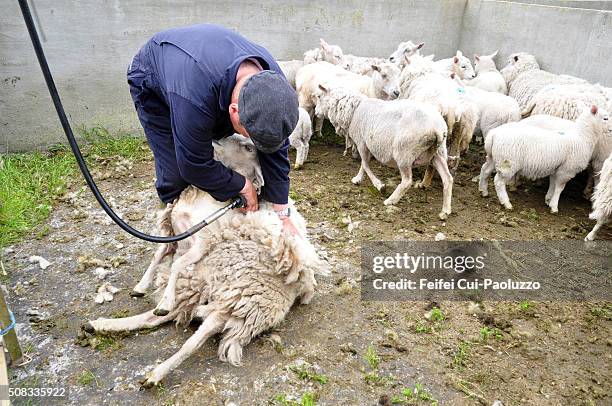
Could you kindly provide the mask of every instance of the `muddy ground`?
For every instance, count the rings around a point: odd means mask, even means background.
[[[309,160],[303,170],[292,172],[292,195],[310,226],[311,237],[333,266],[332,276],[320,280],[319,291],[309,306],[296,305],[278,328],[253,341],[245,350],[244,365],[238,368],[221,362],[216,358],[216,341],[211,341],[154,390],[140,391],[138,380],[157,363],[171,356],[185,341],[193,329],[176,329],[172,324],[134,335],[79,339],[79,327],[84,321],[102,316],[118,317],[140,313],[154,307],[151,297],[135,299],[128,295],[150,261],[155,246],[129,237],[107,219],[77,178],[70,192],[41,227],[27,239],[3,253],[3,262],[9,276],[4,278],[17,319],[19,337],[31,360],[26,365],[10,368],[10,381],[19,386],[61,386],[69,388],[68,397],[57,402],[71,404],[98,404],[306,405],[309,394],[321,405],[376,405],[382,397],[403,404],[436,404],[453,405],[490,404],[499,399],[506,405],[610,405],[612,307],[610,303],[488,302],[477,305],[467,302],[445,302],[437,304],[441,312],[431,312],[431,302],[363,302],[358,289],[361,241],[412,239],[432,241],[439,231],[454,240],[483,239],[514,240],[582,239],[593,224],[588,220],[589,203],[580,196],[580,183],[571,182],[561,199],[559,215],[550,215],[544,203],[545,185],[527,183],[510,195],[515,211],[503,211],[493,196],[487,199],[479,197],[476,184],[469,180],[477,174],[483,157],[476,147],[464,159],[456,177],[452,216],[444,223],[436,218],[441,206],[441,187],[437,179],[429,191],[412,189],[394,210],[381,205],[384,199],[368,182],[356,187],[349,180],[357,173],[358,162],[343,156],[341,146],[321,144],[312,146]],[[110,160],[98,164],[95,174],[104,193],[123,216],[138,228],[151,231],[157,207],[151,159],[137,162]],[[94,275],[96,266],[112,271],[103,279],[121,290],[110,303],[94,304],[97,287],[103,282]],[[399,181],[396,171],[372,165],[388,185]],[[39,254],[53,263],[44,272],[27,258]],[[47,400],[16,400],[15,404],[47,404]],[[599,237],[612,240],[612,231],[607,227]],[[404,389],[418,387],[417,395],[401,394]]]

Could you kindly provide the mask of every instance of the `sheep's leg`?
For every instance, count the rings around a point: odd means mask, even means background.
[[[304,148],[305,148],[303,143],[301,140],[296,142],[294,147],[295,147],[297,151],[296,156],[296,160],[293,168],[297,170],[301,168],[305,159],[304,156]]]
[[[426,188],[430,187],[432,179],[434,174],[434,169],[433,167],[430,163],[426,168],[425,172],[423,176],[423,179],[415,184],[415,188]]]
[[[155,368],[154,370],[147,374],[146,379],[142,385],[143,387],[148,388],[153,386],[159,384],[162,379],[200,348],[208,338],[221,331],[225,323],[224,319],[217,313],[211,313],[204,321],[195,332],[185,343],[180,350]]]
[[[545,196],[545,202],[548,206],[550,204],[551,198],[554,192],[555,186],[555,174],[552,174],[549,178],[549,187]]]
[[[501,176],[499,172],[494,176],[494,182],[497,195],[500,202],[506,209],[511,210],[513,209],[508,196],[506,188],[506,183],[505,179]]]
[[[154,314],[161,316],[165,315],[175,308],[176,302],[176,284],[180,271],[185,269],[188,266],[200,260],[204,254],[204,246],[200,241],[196,240],[185,254],[175,259],[172,265],[166,288],[160,301],[154,310]]]
[[[439,218],[442,220],[446,220],[451,212],[452,190],[454,181],[447,164],[447,161],[443,157],[436,153],[433,160],[433,164],[438,173],[441,178],[443,185],[443,203],[442,210],[439,214]]]
[[[156,251],[152,261],[145,272],[141,279],[133,289],[130,295],[134,297],[139,297],[144,295],[148,289],[152,285],[154,278],[156,269],[166,255],[170,254],[173,250],[172,245],[168,244],[162,244]]]
[[[605,220],[599,219],[596,224],[593,228],[588,234],[585,238],[585,241],[593,241],[595,238],[599,230],[606,222]]]
[[[594,176],[593,169],[589,167],[588,172],[588,178],[587,183],[583,191],[583,197],[589,200],[592,194],[595,182],[595,178]]]
[[[554,189],[549,204],[550,210],[553,214],[558,212],[558,204],[560,196],[566,184],[570,180],[566,177],[562,177],[558,175],[555,176]]]
[[[400,169],[401,179],[400,184],[396,188],[392,194],[384,201],[384,205],[392,205],[398,203],[401,198],[405,193],[406,190],[411,187],[413,182],[412,177],[412,168],[411,163]]]
[[[486,160],[481,169],[479,180],[479,190],[484,198],[488,196],[488,180],[491,175],[494,171],[495,167],[493,159],[487,154]]]
[[[359,174],[351,181],[355,184],[357,184],[361,182],[363,178],[362,169],[367,174],[369,178],[372,182],[375,187],[380,191],[384,188],[384,183],[378,179],[372,171],[369,166],[369,162],[371,158],[371,154],[367,147],[363,147],[358,149],[359,153],[361,157],[361,166]],[[361,177],[358,175],[361,174]]]
[[[320,116],[315,114],[313,119],[314,123],[315,133],[317,136],[322,137],[322,129],[324,122],[324,117]]]
[[[89,321],[81,327],[87,332],[92,333],[98,332],[102,333],[119,332],[132,331],[155,327],[174,319],[176,313],[174,312],[164,316],[155,316],[152,310],[147,312],[133,316],[121,318],[99,318],[95,320]]]

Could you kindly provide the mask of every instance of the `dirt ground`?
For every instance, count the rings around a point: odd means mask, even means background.
[[[156,246],[129,237],[107,219],[79,178],[48,220],[32,236],[3,253],[9,300],[19,323],[17,331],[31,361],[10,371],[10,381],[19,386],[68,386],[69,395],[57,403],[96,404],[309,405],[303,394],[311,394],[319,405],[374,405],[393,400],[396,404],[489,405],[500,399],[504,405],[611,405],[612,309],[611,303],[509,302],[486,302],[479,305],[467,302],[362,302],[358,282],[360,275],[360,245],[361,241],[408,239],[432,241],[439,231],[450,240],[488,239],[509,240],[583,239],[593,224],[588,220],[589,203],[580,196],[580,182],[570,182],[560,201],[560,215],[549,214],[543,200],[546,186],[527,182],[510,196],[515,209],[507,213],[498,204],[494,194],[487,199],[479,197],[476,184],[469,180],[478,173],[483,157],[476,146],[463,160],[455,179],[453,213],[445,223],[436,218],[442,204],[439,178],[428,191],[411,189],[394,210],[382,205],[383,197],[367,181],[357,187],[349,181],[358,171],[358,162],[343,156],[340,145],[313,144],[305,169],[292,172],[292,196],[310,225],[310,237],[333,267],[332,276],[320,279],[319,290],[308,306],[296,305],[278,328],[256,339],[246,348],[243,367],[233,367],[216,359],[217,340],[210,341],[154,390],[139,390],[138,380],[157,363],[174,354],[192,332],[168,325],[138,334],[87,339],[79,336],[81,324],[90,318],[133,315],[155,307],[150,297],[132,299],[128,293],[147,267]],[[109,160],[95,170],[104,194],[131,224],[152,232],[157,205],[151,160],[136,162]],[[110,303],[95,304],[96,288],[106,281],[121,289]],[[372,166],[388,185],[399,182],[396,170]],[[44,271],[27,260],[32,255],[40,255],[53,263]],[[95,267],[111,270],[103,281],[96,277]],[[16,404],[44,404],[48,401],[15,400]],[[599,238],[612,240],[612,231],[606,227]]]

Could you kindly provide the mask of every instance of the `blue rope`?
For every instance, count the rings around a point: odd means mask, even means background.
[[[0,331],[0,336],[4,336],[5,335],[16,326],[16,321],[14,315],[10,309],[7,309],[9,313],[11,323],[5,328],[1,330]]]

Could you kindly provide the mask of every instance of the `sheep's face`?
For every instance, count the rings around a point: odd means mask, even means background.
[[[421,44],[416,45],[411,41],[406,41],[408,42],[403,42],[399,44],[397,49],[390,55],[389,60],[392,63],[399,65],[404,63],[404,55],[409,57],[413,55],[418,54],[420,49],[424,46],[424,43],[419,43]]]
[[[322,53],[323,60],[332,64],[340,66],[345,69],[349,69],[350,67],[346,61],[342,49],[337,45],[331,45],[327,43],[321,38],[321,42],[320,46]]]
[[[385,99],[392,100],[397,98],[400,93],[400,78],[401,70],[394,64],[385,62],[377,65],[372,65],[373,72],[372,77],[375,87],[378,93],[383,95]]]
[[[515,79],[519,74],[529,70],[539,69],[539,64],[534,56],[523,52],[515,53],[510,55],[507,65],[500,71],[508,83]]]
[[[253,143],[250,139],[238,134],[234,135],[213,141],[214,153],[214,159],[222,163],[227,167],[232,169],[245,177],[251,181],[259,193],[264,181],[257,154],[257,151]]]
[[[471,79],[475,77],[474,69],[470,61],[467,57],[463,56],[459,50],[454,58],[453,56],[452,67],[452,71],[458,75],[460,79]]]

